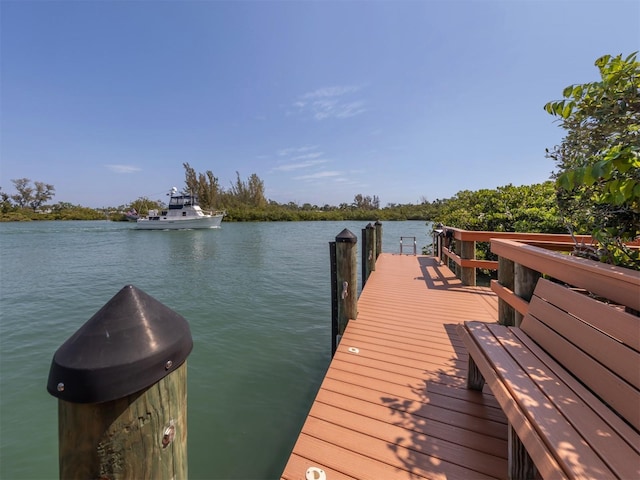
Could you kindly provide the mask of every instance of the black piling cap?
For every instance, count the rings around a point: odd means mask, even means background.
[[[335,241],[341,243],[339,242],[346,243],[357,243],[357,236],[352,233],[352,232],[345,228],[341,233],[336,236]]]
[[[122,398],[151,386],[183,364],[193,347],[193,343],[189,326],[184,318],[149,295],[129,284],[121,290],[92,317],[55,352],[49,374],[47,389],[50,394],[60,399],[75,403],[100,403]]]

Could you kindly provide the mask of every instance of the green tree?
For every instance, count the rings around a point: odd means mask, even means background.
[[[267,203],[264,193],[265,192],[264,183],[255,173],[250,176],[247,181],[243,181],[240,176],[239,172],[236,172],[236,181],[232,184],[227,196],[231,205],[236,206],[252,207],[260,209],[266,207]]]
[[[553,182],[549,181],[544,183],[525,186],[514,186],[510,184],[492,189],[483,189],[476,191],[467,190],[459,192],[452,198],[445,201],[438,200],[432,204],[432,209],[435,213],[431,220],[462,229],[507,232],[535,232],[554,233],[565,232],[560,220],[555,200],[555,187]]]
[[[11,196],[7,193],[2,191],[1,186],[0,189],[0,212],[4,213],[8,213],[11,210],[15,208],[12,203],[10,197]]]
[[[361,194],[356,194],[354,197],[353,207],[359,209],[372,210],[376,210],[380,208],[380,203],[379,199],[375,194],[372,198],[370,195],[365,196]]]
[[[640,252],[627,248],[624,243],[637,239],[640,234],[640,66],[636,52],[626,57],[605,55],[594,62],[601,76],[600,81],[566,87],[563,92],[564,99],[547,103],[544,109],[559,120],[560,126],[568,132],[561,143],[546,154],[555,161],[558,168],[556,172],[558,206],[571,232],[590,233],[598,242],[599,249],[578,253],[587,256],[592,256],[602,261],[640,270]]]
[[[248,183],[249,201],[251,206],[258,208],[263,208],[268,204],[264,194],[265,192],[264,183],[254,172],[248,179]]]
[[[31,185],[31,180],[27,178],[11,179],[17,192],[17,193],[10,197],[19,207],[24,208],[28,207],[35,211],[55,195],[55,189],[53,185],[37,181],[34,182],[34,186]]]
[[[150,209],[163,210],[163,205],[162,201],[158,200],[151,200],[146,197],[139,197],[138,199],[132,202],[130,206],[137,211],[139,215],[147,215]]]
[[[187,163],[183,163],[185,170],[185,181],[186,191],[197,195],[202,208],[206,210],[219,208],[221,190],[218,179],[210,169],[204,173],[196,173],[194,169]]]

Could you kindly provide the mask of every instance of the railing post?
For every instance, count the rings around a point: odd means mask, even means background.
[[[375,270],[375,259],[376,261],[375,252],[376,241],[375,234],[375,228],[370,222],[362,231],[362,257],[361,261],[362,277],[362,287],[364,288],[365,285],[371,272]]]
[[[442,223],[438,223],[435,228],[433,232],[433,236],[432,245],[433,255],[438,258],[439,263],[442,264],[443,261],[442,256],[442,246],[443,242],[442,240],[444,236],[444,227]]]
[[[501,285],[514,291],[514,262],[504,257],[498,257],[498,281]],[[498,301],[498,323],[509,326],[513,326],[515,323],[514,315],[515,311],[507,302],[499,298]]]
[[[461,267],[461,280],[463,285],[474,286],[476,285],[476,271],[475,267]],[[460,258],[463,259],[475,259],[475,241],[461,241]]]
[[[186,359],[193,347],[189,326],[185,319],[134,286],[129,285],[122,289],[54,353],[46,389],[58,399],[59,447],[59,478],[107,478],[114,480],[133,478],[187,479],[187,372]]]
[[[375,232],[376,242],[375,257],[377,261],[378,256],[382,253],[382,223],[378,220],[377,220],[374,225],[376,233]]]
[[[335,238],[336,262],[336,270],[335,295],[337,306],[336,331],[336,348],[349,320],[356,319],[357,315],[357,237],[346,228]]]
[[[443,252],[444,252],[445,248],[449,251],[454,251],[454,234],[453,230],[447,228],[444,233],[445,237]],[[445,254],[445,266],[451,269],[457,278],[459,274],[457,263],[450,267],[451,259]]]
[[[530,302],[534,290],[538,280],[542,275],[540,272],[536,271],[515,262],[514,267],[514,293],[525,300]],[[523,316],[517,310],[514,314],[514,326],[520,326]]]

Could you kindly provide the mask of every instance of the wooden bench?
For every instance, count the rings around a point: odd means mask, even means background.
[[[539,279],[526,315],[519,328],[471,321],[458,326],[458,332],[469,352],[468,388],[482,391],[485,381],[500,404],[509,422],[509,478],[607,478],[640,479],[640,318],[548,280]]]

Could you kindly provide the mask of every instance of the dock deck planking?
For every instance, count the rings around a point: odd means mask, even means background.
[[[468,354],[455,332],[456,325],[466,320],[496,321],[497,317],[497,297],[488,288],[464,287],[449,269],[437,263],[433,257],[381,254],[359,298],[357,319],[350,321],[340,343],[282,475],[285,480],[304,479],[307,468],[314,466],[324,470],[328,479],[505,478],[507,473],[507,429],[505,417],[488,389],[483,394],[465,389]]]

